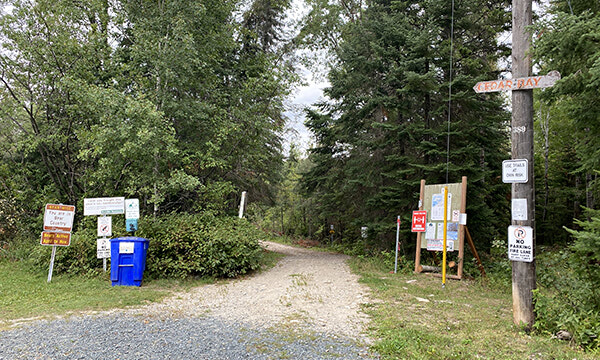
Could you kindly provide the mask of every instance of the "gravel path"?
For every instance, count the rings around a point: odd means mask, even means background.
[[[348,269],[346,256],[264,242],[266,249],[286,254],[273,269],[250,277],[223,283],[198,287],[189,291],[178,293],[162,302],[133,309],[119,310],[73,317],[66,319],[33,322],[11,330],[0,332],[0,359],[278,359],[350,359],[377,358],[366,349],[370,342],[364,331],[368,319],[360,310],[360,304],[368,302],[368,291]]]

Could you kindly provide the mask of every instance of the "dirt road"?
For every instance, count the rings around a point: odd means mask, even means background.
[[[320,332],[324,332],[369,342],[364,333],[367,317],[361,310],[361,304],[368,302],[368,288],[358,283],[358,277],[351,273],[347,263],[348,256],[295,247],[269,242],[261,243],[266,249],[287,255],[273,268],[258,274],[229,282],[202,286],[187,292],[178,293],[161,303],[152,305],[132,311],[161,316],[175,316],[179,315],[184,317],[210,315],[230,321],[243,321],[261,328],[300,328]]]

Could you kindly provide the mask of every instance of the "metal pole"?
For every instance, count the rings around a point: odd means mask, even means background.
[[[103,270],[106,274],[107,270],[107,260],[105,256],[103,259]]]
[[[443,227],[443,248],[442,271],[442,288],[445,288],[446,284],[446,273],[447,251],[447,222],[448,200],[448,189],[447,185],[444,189],[444,204]]]
[[[513,221],[512,225],[530,226],[535,229],[534,218],[534,179],[533,172],[534,166],[533,137],[533,90],[512,91],[512,122],[511,147],[513,159],[528,159],[528,183],[512,183],[512,199],[527,199],[527,221]],[[512,77],[517,78],[531,76],[531,59],[529,54],[531,45],[531,33],[526,28],[532,24],[532,0],[513,0],[512,5]],[[525,324],[529,329],[533,324],[534,320],[533,303],[533,291],[536,287],[535,260],[531,262],[512,261],[512,268],[513,322],[518,325]],[[533,252],[535,248],[535,232],[533,238]]]
[[[396,236],[395,253],[395,264],[394,273],[397,273],[398,256],[399,238],[400,219],[400,216],[398,216],[397,219],[397,232]]]
[[[48,277],[47,282],[49,283],[51,282],[54,264],[56,251],[56,245],[53,245],[52,247],[52,251],[50,264]]]

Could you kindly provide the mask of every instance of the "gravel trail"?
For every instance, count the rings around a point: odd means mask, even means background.
[[[177,293],[162,302],[136,308],[75,316],[67,319],[37,321],[9,330],[0,332],[0,359],[259,359],[350,359],[377,358],[366,349],[371,340],[364,334],[368,318],[360,310],[361,304],[368,302],[368,289],[358,283],[358,277],[351,273],[346,263],[347,256],[293,247],[264,241],[266,249],[286,254],[273,269],[241,279],[198,287],[188,291]]]

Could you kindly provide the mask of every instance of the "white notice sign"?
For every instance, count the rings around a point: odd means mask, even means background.
[[[120,242],[119,245],[119,253],[122,254],[133,254],[134,250],[134,243],[132,242]]]
[[[125,219],[139,219],[139,199],[128,199],[126,200],[125,201]]]
[[[124,197],[114,197],[112,198],[84,198],[84,216],[95,215],[118,214],[124,214]]]
[[[525,198],[521,199],[512,199],[512,205],[511,209],[512,219],[514,221],[526,221],[527,219],[527,200],[528,199]]]
[[[110,252],[110,240],[108,239],[97,239],[97,257],[98,259],[109,258],[111,257]]]
[[[507,160],[503,161],[502,168],[502,179],[503,183],[528,183],[528,159],[515,159],[513,160]]]
[[[513,226],[508,227],[508,256],[510,261],[533,262],[533,229],[528,226]]]
[[[97,236],[102,237],[110,237],[112,234],[112,218],[109,216],[100,216],[102,217],[98,217]]]

